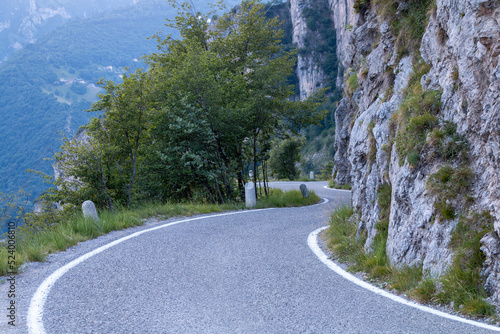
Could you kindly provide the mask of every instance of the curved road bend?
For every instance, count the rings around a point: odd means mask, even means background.
[[[120,243],[89,258],[70,269],[56,281],[48,293],[40,320],[46,333],[331,333],[488,333],[486,329],[447,319],[403,305],[364,289],[339,276],[318,260],[307,244],[308,234],[327,223],[329,212],[341,202],[349,200],[350,192],[324,189],[325,182],[307,183],[318,194],[331,200],[328,204],[307,207],[248,211],[227,215],[214,215],[150,231]],[[65,252],[51,256],[47,263],[30,265],[26,272],[18,277],[17,324],[15,332],[1,322],[0,331],[27,333],[27,316],[29,304],[39,286],[57,269],[87,253],[120,238],[164,224],[162,222],[114,233],[83,243]],[[285,183],[278,186],[298,188],[299,183]],[[4,294],[6,284],[2,284],[0,293]]]

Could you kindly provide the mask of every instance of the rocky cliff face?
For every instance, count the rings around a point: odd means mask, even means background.
[[[297,75],[299,80],[300,98],[304,99],[320,87],[322,87],[325,80],[325,76],[319,63],[321,55],[314,51],[308,52],[299,52],[297,64]],[[290,0],[290,8],[293,30],[292,40],[299,50],[305,50],[307,46],[306,44],[310,38],[311,40],[314,33],[307,26],[307,18],[305,14],[305,10],[313,8],[313,3],[318,0]]]
[[[482,270],[493,300],[500,301],[500,149],[500,67],[498,63],[500,52],[500,2],[493,0],[444,0],[428,1],[426,24],[412,45],[411,36],[405,41],[404,28],[396,26],[384,13],[383,2],[368,1],[354,12],[355,0],[329,0],[337,35],[338,57],[344,70],[343,83],[345,94],[336,111],[336,150],[334,176],[338,184],[353,183],[352,202],[360,220],[359,230],[365,232],[367,237],[365,248],[370,250],[383,210],[379,200],[382,189],[390,190],[387,250],[391,263],[395,265],[420,265],[434,276],[442,274],[447,270],[454,256],[450,243],[453,232],[465,217],[491,215],[494,225],[482,240],[482,251],[488,256]],[[393,17],[400,21],[410,16],[412,1],[392,1]],[[412,98],[421,98],[416,104],[423,110],[412,112]],[[449,179],[438,179],[448,172]],[[457,185],[464,180],[462,189]]]
[[[350,46],[349,41],[351,37],[352,28],[357,18],[354,12],[353,6],[354,4],[354,0],[328,0],[335,27],[335,32],[337,36],[337,47],[339,59],[343,65],[347,62],[351,52],[345,52]]]
[[[71,17],[64,7],[53,1],[48,3],[44,1],[38,3],[34,0],[20,2],[18,1],[8,0],[2,3],[3,11],[0,15],[0,42],[2,42],[2,50],[0,54],[0,61],[5,60],[9,54],[21,48],[26,44],[35,42],[40,30],[42,30],[52,21],[57,21],[61,23]]]

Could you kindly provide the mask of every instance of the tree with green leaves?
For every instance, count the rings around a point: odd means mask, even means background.
[[[278,19],[265,19],[264,6],[256,1],[246,1],[238,9],[221,16],[213,26],[208,23],[209,14],[195,13],[190,5],[185,3],[181,7],[181,12],[169,26],[180,31],[181,40],[177,40],[170,37],[164,39],[158,38],[160,52],[153,54],[148,58],[151,72],[158,77],[164,91],[165,113],[178,109],[182,100],[199,109],[199,115],[205,122],[213,136],[213,156],[223,185],[219,200],[234,199],[232,184],[236,178],[240,194],[247,177],[248,162],[246,151],[250,149],[251,162],[256,172],[258,161],[265,161],[270,147],[269,142],[274,135],[320,120],[323,115],[314,108],[321,99],[321,93],[303,102],[292,101],[293,89],[287,82],[296,60],[295,51],[285,52],[281,49],[280,41],[283,34]],[[257,176],[254,172],[254,182]]]
[[[148,71],[137,71],[124,77],[123,83],[101,82],[105,91],[91,109],[102,113],[85,127],[90,140],[86,143],[67,142],[57,159],[66,165],[65,172],[79,183],[79,189],[106,207],[112,207],[116,204],[131,205],[134,200],[159,200],[204,198],[213,202],[242,201],[249,168],[256,171],[254,178],[256,183],[259,163],[267,162],[272,139],[300,129],[309,124],[317,122],[324,116],[316,107],[322,100],[321,93],[304,101],[293,101],[293,87],[288,85],[288,78],[292,73],[296,57],[295,51],[282,51],[280,43],[282,33],[278,19],[266,19],[263,5],[257,1],[246,1],[237,9],[220,16],[216,22],[209,22],[210,14],[197,13],[188,2],[179,6],[172,0],[172,6],[178,6],[180,14],[166,24],[180,31],[180,39],[156,36],[159,51],[147,57]],[[66,189],[76,188],[69,184]]]
[[[305,142],[304,138],[297,137],[293,137],[276,144],[276,146],[272,149],[270,154],[269,165],[274,175],[281,179],[285,179],[294,180],[298,178],[299,171],[295,165],[301,160],[300,151],[303,146],[304,146]]]
[[[92,105],[91,111],[97,111],[101,112],[100,116],[92,118],[91,122],[85,126],[85,134],[75,139],[65,140],[60,152],[56,153],[55,160],[64,176],[55,181],[59,189],[60,198],[63,202],[76,204],[83,199],[91,199],[101,206],[108,208],[114,208],[117,204],[128,205],[132,204],[133,190],[139,166],[143,161],[142,153],[149,142],[149,134],[153,125],[154,104],[151,98],[153,86],[146,72],[139,70],[132,74],[124,76],[123,83],[118,85],[110,81],[100,83],[106,92],[100,95],[100,100]]]
[[[111,81],[100,82],[106,92],[100,95],[100,100],[92,105],[92,111],[103,111],[103,118],[93,118],[88,128],[90,134],[101,142],[109,142],[116,151],[116,163],[119,167],[121,174],[126,173],[127,183],[121,186],[125,189],[116,189],[120,192],[125,192],[127,206],[132,203],[132,192],[137,173],[138,165],[141,161],[140,153],[149,142],[150,132],[153,126],[152,119],[155,109],[155,102],[152,98],[154,94],[154,83],[151,76],[141,70],[137,70],[134,74],[124,76],[122,84],[118,85]]]
[[[71,204],[79,207],[84,200],[92,200],[100,207],[112,209],[116,206],[116,202],[124,196],[119,191],[123,182],[123,174],[121,171],[121,167],[117,162],[118,156],[118,152],[115,146],[108,140],[109,136],[96,136],[95,133],[89,136],[85,132],[79,136],[71,139],[65,138],[61,147],[61,151],[57,152],[54,158],[55,162],[55,167],[57,171],[54,183],[58,188],[53,197],[55,202],[59,201],[64,204]]]

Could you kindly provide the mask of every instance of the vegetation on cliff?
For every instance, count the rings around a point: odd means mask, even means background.
[[[494,318],[496,310],[490,302],[498,302],[497,282],[497,261],[493,255],[497,246],[492,214],[496,205],[490,191],[485,189],[484,178],[478,172],[496,168],[478,166],[472,157],[488,161],[480,152],[484,144],[478,137],[476,126],[491,116],[490,105],[476,97],[474,111],[469,106],[477,84],[474,79],[483,75],[484,67],[467,65],[471,68],[469,91],[464,91],[463,73],[457,69],[464,61],[466,52],[456,56],[455,50],[462,49],[464,45],[453,45],[451,33],[455,41],[477,34],[480,28],[470,34],[455,34],[467,19],[487,17],[480,4],[476,9],[478,14],[459,13],[447,3],[440,3],[438,12],[436,1],[355,0],[354,11],[357,15],[347,50],[346,65],[353,68],[344,74],[345,100],[353,103],[345,103],[337,115],[346,119],[341,130],[348,129],[349,134],[343,136],[338,147],[346,147],[340,162],[345,161],[354,182],[353,202],[354,212],[341,211],[333,216],[329,238],[331,247],[339,258],[353,263],[352,270],[364,270],[369,277],[425,303],[432,302],[442,304],[464,314]],[[397,282],[402,276],[407,284]],[[388,85],[383,76],[391,77]],[[456,22],[446,27],[443,22]],[[494,240],[488,244],[488,234]],[[372,49],[362,47],[371,44]],[[469,120],[475,112],[475,120]],[[341,212],[344,218],[337,219]]]

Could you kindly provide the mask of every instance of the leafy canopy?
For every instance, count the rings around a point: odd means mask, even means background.
[[[147,72],[138,71],[125,77],[123,83],[102,82],[105,92],[91,109],[102,112],[102,117],[94,118],[86,128],[89,139],[86,144],[67,143],[57,158],[65,166],[64,173],[80,183],[72,189],[94,189],[86,194],[100,198],[100,204],[110,207],[119,204],[129,205],[136,200],[202,199],[217,202],[241,200],[250,164],[256,171],[258,163],[268,159],[272,138],[291,132],[297,132],[306,125],[319,122],[325,114],[316,107],[323,99],[323,91],[303,101],[293,101],[293,87],[287,83],[296,61],[296,51],[283,51],[280,42],[283,35],[278,19],[266,19],[263,5],[257,1],[246,1],[238,8],[226,13],[213,22],[209,20],[211,14],[196,13],[189,3],[178,5],[172,1],[179,11],[174,20],[167,20],[167,25],[178,30],[180,38],[156,36],[159,51],[144,58],[149,67]]]

